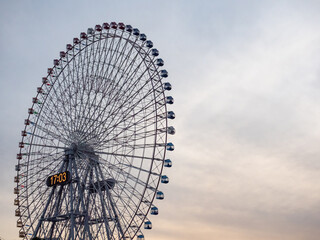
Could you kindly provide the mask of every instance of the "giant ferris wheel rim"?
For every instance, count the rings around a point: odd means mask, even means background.
[[[161,80],[169,75],[163,68],[163,59],[157,58],[159,51],[153,47],[152,41],[146,39],[146,34],[140,34],[139,30],[128,25],[113,22],[110,24],[96,25],[95,29],[89,28],[87,33],[81,32],[80,38],[74,38],[73,45],[67,43],[67,51],[60,51],[60,59],[53,60],[54,66],[48,69],[48,75],[42,79],[42,86],[38,88],[28,115],[19,145],[17,172],[15,193],[17,197],[14,204],[18,206],[15,214],[19,217],[20,237],[27,239],[40,235],[46,237],[50,234],[58,239],[66,238],[68,227],[76,228],[75,224],[65,220],[65,225],[54,222],[74,205],[68,200],[61,200],[62,196],[74,198],[86,197],[87,204],[94,202],[95,206],[85,208],[84,200],[78,200],[78,211],[87,212],[83,215],[87,222],[93,219],[104,219],[104,222],[94,222],[99,228],[88,224],[86,229],[78,228],[84,235],[89,234],[91,239],[121,239],[125,237],[142,239],[140,229],[144,223],[147,230],[152,227],[147,215],[151,208],[157,209],[153,203],[155,199],[163,199],[163,193],[158,191],[159,183],[168,183],[168,178],[162,176],[163,167],[171,165],[164,164],[166,152],[175,149],[167,141],[167,134],[174,134],[175,130],[168,129],[168,118],[172,120],[172,114],[167,113],[167,104],[173,104],[172,96],[166,97],[165,91],[172,89]],[[67,185],[54,186],[52,190],[43,184],[48,176],[64,170],[71,170],[71,180]],[[73,158],[66,164],[65,162],[69,155]],[[72,193],[72,189],[78,188],[79,193]],[[59,188],[61,193],[57,194],[54,189]],[[79,191],[80,181],[84,189]],[[81,238],[78,232],[74,239]],[[97,203],[95,198],[100,199],[101,203]],[[100,230],[103,226],[107,230]],[[53,200],[45,202],[48,198]]]

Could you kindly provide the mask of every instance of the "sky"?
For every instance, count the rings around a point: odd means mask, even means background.
[[[267,1],[205,0],[193,1],[171,0],[155,1],[139,0],[111,1],[107,0],[83,1],[0,0],[0,100],[1,104],[0,133],[1,166],[0,171],[0,236],[6,240],[18,239],[13,203],[14,169],[20,136],[27,110],[47,68],[52,66],[52,61],[79,33],[104,22],[123,22],[138,28],[151,39],[165,62],[173,88],[171,93],[175,100],[172,110],[177,114],[173,124],[178,132],[171,139],[177,149],[171,156],[173,167],[165,171],[171,182],[161,188],[165,194],[165,200],[158,203],[160,215],[150,217],[154,229],[144,232],[146,240],[189,240],[193,239],[248,240],[318,240],[320,235],[320,54],[320,1]]]

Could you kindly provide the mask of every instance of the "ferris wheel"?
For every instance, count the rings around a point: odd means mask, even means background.
[[[73,38],[73,44],[66,44],[66,51],[60,51],[60,59],[53,59],[53,66],[42,79],[42,86],[37,88],[37,94],[32,100],[32,105],[28,110],[28,117],[24,122],[17,161],[14,193],[16,197],[13,204],[17,206],[14,214],[18,217],[19,237],[30,240],[42,239],[67,240],[98,240],[145,239],[141,229],[152,229],[152,224],[148,216],[158,214],[157,201],[164,199],[164,194],[159,188],[160,183],[167,184],[170,178],[162,174],[163,167],[171,168],[170,152],[174,150],[174,145],[168,141],[168,134],[175,135],[175,129],[168,123],[175,118],[175,113],[167,107],[174,102],[173,98],[165,93],[173,88],[170,83],[162,80],[168,77],[167,71],[162,68],[164,61],[158,57],[159,52],[148,38],[136,28],[120,23],[111,22],[96,26],[80,34],[80,38]]]

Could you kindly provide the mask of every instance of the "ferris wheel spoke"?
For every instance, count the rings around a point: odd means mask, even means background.
[[[115,53],[118,52],[118,57],[117,55],[115,62],[114,60],[113,66],[117,66],[119,67],[114,67],[110,72],[108,77],[106,78],[111,78],[112,74],[115,70],[116,68],[116,72],[117,73],[113,74],[114,77],[113,78],[114,80],[118,75],[120,70],[123,66],[123,64],[127,62],[129,57],[130,56],[125,54],[128,45],[131,45],[131,49],[129,50],[129,54],[132,52],[133,48],[133,44],[128,42],[129,41],[125,41],[125,43],[122,48],[121,51],[118,51],[118,50],[120,47],[121,38],[120,37],[119,43],[119,47],[116,51],[115,49]]]
[[[127,114],[133,111],[131,109],[136,106],[141,102],[141,100],[134,104],[134,105],[130,110],[130,108],[122,115],[126,116],[124,117],[118,121],[118,124],[122,122],[125,122],[126,119],[130,119],[132,120],[135,115],[129,115],[129,118]],[[150,107],[154,104],[150,103],[148,105],[141,109],[138,113],[141,113],[142,112],[149,107]],[[119,112],[112,112],[114,113],[110,113],[109,116],[112,116],[117,114]],[[108,127],[110,126],[110,124],[104,129],[108,129],[109,131]],[[113,128],[117,127],[116,123],[113,127]],[[102,126],[105,122],[102,122],[101,124]],[[122,105],[119,109],[122,107],[123,107]],[[94,131],[96,128],[93,129],[93,130]],[[154,112],[149,113],[151,114]],[[106,121],[108,119],[104,120]]]
[[[66,123],[61,125],[66,127],[64,127],[64,129],[67,133],[68,130],[69,132],[73,129],[72,124],[71,118],[68,122],[68,118],[70,118],[71,117],[67,114],[70,110],[70,106],[68,110],[67,107],[62,101],[60,98],[62,97],[60,96],[66,95],[62,91],[61,85],[57,87],[55,87],[56,85],[57,84],[53,85],[51,90],[55,97],[56,98],[49,98],[50,101],[51,99],[51,108],[50,113],[54,115],[61,123]],[[60,116],[62,115],[66,117],[65,119]]]
[[[130,169],[130,167],[134,168],[140,171],[146,172],[151,174],[156,175],[156,174],[147,170],[137,167],[132,166],[134,165],[128,164],[121,164],[127,168],[123,168],[118,166],[114,164],[108,164],[108,168],[112,169],[112,170],[117,172],[124,176],[127,176],[123,179],[125,179],[129,178],[131,180],[135,183],[137,183],[143,186],[145,186],[148,184],[145,182],[141,181],[138,177],[133,175],[126,171],[124,170],[126,169]],[[131,189],[130,190],[139,194],[137,195],[142,194],[136,190],[134,186],[130,185],[131,184],[127,181],[124,181],[125,186],[126,185],[128,184],[129,185]],[[129,200],[132,197],[128,195],[127,196]],[[124,187],[123,188],[124,190]]]
[[[137,72],[138,68],[138,66],[135,71],[132,73],[130,77],[128,77],[126,81],[130,80],[128,79],[133,79],[134,74]],[[121,90],[125,83],[121,86],[121,87],[119,91],[114,94],[114,96],[116,96],[118,95],[120,90]],[[107,103],[105,106],[107,106],[105,107],[109,106],[110,103]],[[139,79],[135,81],[136,82],[140,81],[139,80]],[[142,62],[138,65],[140,66],[142,63]],[[131,64],[131,68],[133,65],[134,64]],[[111,99],[112,101],[114,97]],[[92,113],[95,114],[95,113],[96,112]],[[99,118],[99,117],[100,116],[96,117]],[[138,52],[137,55],[138,57]]]
[[[62,71],[62,74],[61,85],[62,83],[65,90],[65,94],[69,96],[72,96],[71,86],[73,81],[72,80],[74,76],[73,66],[70,64],[73,59],[75,60],[75,58],[74,56],[70,57],[71,56],[67,55],[67,61],[65,69],[66,69],[66,74],[65,71]],[[68,97],[70,98],[68,106],[71,114],[73,110],[73,107],[71,107],[76,105],[75,98]],[[69,57],[71,58],[69,61]]]
[[[94,48],[94,44],[91,44],[90,47],[90,57],[89,55],[87,51],[86,52],[85,50],[85,55],[87,55],[85,59],[86,59],[86,64],[81,67],[83,73],[83,71],[86,65],[87,67],[88,65],[86,74],[83,78],[83,89],[81,97],[79,109],[78,114],[78,116],[80,116],[84,114],[84,110],[89,100],[86,101],[85,105],[84,102],[84,96],[86,88],[87,89],[90,89],[90,92],[93,86],[93,81],[85,81],[85,79],[91,79],[92,72],[94,71],[94,66],[96,58],[97,57],[95,57],[98,51],[99,45],[100,47],[100,41],[97,46],[95,50]],[[79,126],[78,123],[77,121],[76,128],[80,127]],[[90,98],[90,95],[88,93],[88,99]],[[91,68],[91,73],[90,75],[89,70]],[[81,119],[82,118],[78,117],[77,119]],[[87,46],[86,50],[89,48]],[[91,57],[93,59],[90,61]]]
[[[150,160],[161,161],[163,160],[159,158],[155,158],[143,156],[139,156],[126,154],[122,154],[113,152],[107,152],[97,151],[94,153],[98,154],[114,156],[124,157],[128,158],[139,159],[145,159]],[[90,153],[90,151],[82,151],[85,153]]]
[[[124,100],[122,105],[113,112],[110,113],[109,117],[114,115],[118,113],[119,109],[120,109],[125,106],[125,103],[127,103],[127,105],[132,104],[130,100],[128,99],[132,99],[131,100],[135,98],[143,88],[144,87],[149,83],[147,81],[141,88],[136,91],[131,94],[133,95],[128,94],[128,95],[125,100]],[[138,102],[136,102],[134,106],[137,106],[142,100],[143,99],[147,97],[148,95],[152,93],[152,89],[148,91],[143,97],[144,98],[139,99]],[[130,109],[126,110],[128,111],[128,112],[132,110]]]
[[[131,221],[128,223],[127,224],[128,227],[133,227],[132,224],[133,223],[135,224],[133,225],[138,225],[134,219],[134,213],[135,215],[138,208],[142,201],[141,199],[138,205],[136,205],[134,203],[132,195],[139,199],[142,195],[142,194],[135,195],[136,187],[131,185],[127,180],[122,188],[122,192],[117,195],[115,195],[121,202],[123,206],[130,206],[131,213],[127,211],[127,214],[131,215],[130,216]],[[127,198],[127,202],[123,201],[123,197],[120,196],[124,194]],[[121,218],[125,219],[125,212],[123,212],[121,216]],[[127,194],[127,191],[132,191],[130,195]],[[126,232],[127,232],[129,228],[127,228]],[[132,206],[133,203],[135,206]]]
[[[45,179],[44,179],[40,181],[37,178],[36,180],[30,181],[28,181],[28,187],[30,188],[34,187],[34,189],[33,190],[28,192],[28,194],[32,195],[36,193],[38,191],[39,185],[41,188],[44,184],[45,186]],[[38,173],[39,172],[35,172],[32,174],[31,172],[29,179],[33,179]],[[50,170],[48,175],[53,173],[57,170],[57,166],[56,166],[51,170]],[[47,166],[48,167],[44,167],[39,171],[47,169],[49,167],[49,163]],[[31,168],[30,173],[32,170]]]
[[[148,186],[146,182],[144,182],[140,179],[133,175],[128,172],[124,171],[123,168],[118,167],[120,166],[113,165],[111,166],[109,166],[109,168],[123,175],[124,176],[128,177],[128,178],[136,183],[140,184],[141,186],[149,188],[148,187]],[[135,190],[135,192],[139,193],[140,195],[140,193]]]
[[[47,148],[63,149],[65,150],[69,148],[57,146],[52,145],[38,144],[33,144],[33,146]]]
[[[131,85],[126,86],[128,87],[126,88],[131,90],[123,93],[129,95],[125,97],[127,98],[120,102],[123,102],[122,105],[121,105],[115,109],[116,105],[117,107],[116,103],[118,103],[118,101],[116,101],[125,95],[121,95],[120,92],[121,89],[119,90],[117,94],[113,95],[116,96],[116,99],[112,99],[113,101],[113,103],[110,109],[111,114],[105,119],[108,120],[113,114],[114,108],[116,112],[118,112],[120,108],[121,109],[125,102],[127,102],[129,100],[129,96],[132,98],[135,96],[130,96],[131,95],[127,93],[129,92],[129,93],[133,91],[134,87],[133,83],[132,85]],[[137,72],[138,71],[133,71],[134,75],[132,76],[132,80]],[[137,83],[142,78],[138,78],[134,83]],[[140,91],[136,91],[137,94]],[[99,115],[98,118],[99,120],[99,117],[102,115]],[[146,82],[145,85],[147,84]],[[125,85],[124,83],[123,86]]]
[[[159,132],[165,133],[167,130],[166,128],[158,129],[153,129],[146,131],[145,128],[151,127],[154,125],[154,121],[150,122],[148,122],[148,124],[143,125],[139,126],[138,123],[133,123],[135,124],[128,125],[122,128],[120,128],[120,130],[117,134],[106,140],[99,142],[102,144],[107,144],[111,142],[113,142],[121,144],[127,142],[133,142],[147,138],[153,137],[154,136]],[[122,136],[121,134],[125,132],[132,133],[128,135],[130,136]],[[138,125],[140,128],[137,128]]]
[[[128,54],[125,58],[124,55],[124,53],[128,44],[128,42],[126,42],[121,51],[119,55],[119,57],[117,57],[117,59],[114,64],[116,64],[118,61],[120,59],[119,66],[117,69],[116,73],[113,75],[116,76],[118,75],[120,70],[122,67],[123,63],[126,63],[128,59],[129,55]],[[109,75],[111,76],[115,68],[113,68]],[[129,53],[131,53],[133,49],[133,46],[131,46],[131,50],[130,48]],[[105,77],[108,79],[111,77]],[[96,109],[93,111],[96,111],[97,108],[93,108]],[[121,60],[120,58],[121,57]]]
[[[59,89],[59,93],[57,89],[56,91],[56,85],[53,86],[54,92],[56,96],[56,104],[53,105],[55,110],[55,114],[59,116],[55,119],[58,119],[60,123],[64,123],[63,126],[67,126],[63,128],[65,132],[68,133],[72,132],[74,129],[74,124],[72,119],[74,116],[73,110],[73,106],[70,105],[72,104],[67,104],[62,100],[65,98],[70,98],[72,99],[75,93],[72,94],[69,90],[69,93],[67,92],[68,90],[66,89],[72,89],[71,88],[69,83],[69,86],[65,86],[64,88],[59,84],[57,87]]]
[[[59,119],[59,124],[56,123],[56,119],[50,121],[49,119],[50,119],[48,114],[50,114],[44,111],[41,118],[39,118],[40,121],[45,122],[46,122],[46,124],[52,127],[57,133],[54,132],[49,130],[45,127],[40,125],[37,123],[35,123],[35,127],[52,137],[56,138],[56,139],[60,140],[63,138],[65,138],[66,133],[68,133],[69,132],[61,119]]]
[[[80,64],[78,64],[79,72],[81,69],[82,77],[82,90],[80,98],[79,96],[80,102],[78,111],[76,111],[78,116],[79,116],[83,115],[82,108],[84,112],[85,107],[84,105],[85,105],[90,101],[90,93],[92,86],[92,81],[89,81],[90,79],[89,69],[91,68],[91,72],[94,65],[93,65],[92,61],[94,61],[95,57],[91,57],[94,56],[94,46],[95,45],[91,44],[89,49],[89,46],[85,48],[83,55],[84,56],[80,55],[79,59],[81,60]],[[84,103],[85,99],[85,95],[87,95],[87,99],[88,99],[85,104]]]
[[[132,115],[124,114],[124,116],[123,118],[118,120],[112,127],[113,128],[105,128],[107,129],[103,132],[101,134],[107,137],[111,131],[112,132],[115,128],[119,128],[119,124],[126,122],[128,120],[132,121],[134,118],[136,116],[144,111],[150,106],[153,104],[150,104],[145,107],[145,108],[140,110],[140,111],[135,113]],[[140,123],[147,121],[154,120],[153,123],[155,122],[154,116],[153,115],[156,111],[155,109],[148,114],[144,116],[146,117],[151,116],[149,119],[141,119],[136,122],[135,122],[130,125],[123,128],[123,130],[127,130],[131,127],[135,127]],[[101,141],[105,141],[105,139],[101,139]],[[118,133],[120,134],[123,132],[121,131]]]
[[[47,116],[47,118],[52,119],[58,119],[58,120],[66,133],[70,132],[71,127],[70,127],[69,123],[62,118],[60,112],[61,114],[61,110],[64,110],[65,113],[68,112],[65,107],[64,104],[59,103],[59,101],[57,101],[59,95],[56,89],[53,85],[50,92],[52,92],[56,98],[51,97],[47,100],[50,106],[50,109],[45,109],[48,110],[44,112]],[[50,114],[50,117],[48,117],[48,114]],[[53,115],[54,117],[51,116]],[[65,115],[64,113],[63,115]],[[54,110],[56,111],[53,111]]]
[[[94,79],[96,78],[97,73],[99,70],[99,68],[101,61],[102,56],[107,52],[106,49],[108,42],[108,38],[105,39],[102,49],[101,47],[100,49],[101,43],[101,41],[98,41],[98,45],[96,49],[96,51],[97,53],[99,49],[100,50],[98,60],[96,66],[93,64],[91,74]],[[93,104],[95,104],[97,100],[97,94],[98,96],[97,92],[94,96]],[[101,67],[103,70],[104,66],[104,62]],[[79,129],[79,125],[81,122],[80,120],[79,123],[77,126]],[[99,85],[101,83],[102,85],[102,81],[99,81]],[[97,89],[100,89],[98,88],[100,87],[96,86]],[[88,100],[86,103],[87,106],[88,102]],[[94,60],[96,60],[95,57]],[[94,66],[95,67],[95,71],[94,68]],[[86,107],[83,108],[86,109]],[[100,37],[101,39],[101,34]],[[105,57],[104,60],[105,62]],[[93,81],[92,82],[93,84]]]
[[[44,109],[40,117],[39,117],[37,122],[33,123],[34,127],[39,129],[43,131],[45,133],[52,137],[58,138],[59,140],[59,134],[63,134],[64,131],[61,131],[57,125],[56,125],[55,121],[51,120],[50,119],[48,113],[47,114],[46,109]],[[45,127],[39,124],[39,122],[43,122],[44,123],[48,126],[54,126],[56,131],[58,131],[58,134],[51,131]]]
[[[112,38],[111,46],[112,46],[111,48],[109,48],[107,53],[106,54],[105,60],[106,58],[107,60],[107,56],[110,55],[111,55],[111,50],[113,46],[114,45],[114,39],[116,38]],[[109,63],[106,71],[107,73],[109,68],[110,64],[111,63]],[[88,104],[88,101],[87,102]]]
[[[122,164],[127,167],[136,169],[143,172],[157,176],[160,176],[160,174],[152,171],[151,170],[147,170],[141,167],[137,167],[131,164],[130,165],[128,164]]]
[[[119,167],[118,165],[110,163],[111,162],[107,162],[105,165],[109,168],[113,170],[115,169],[120,173],[125,176],[129,176],[131,180],[140,181],[139,183],[143,185],[144,183],[139,179],[135,176],[131,174],[128,172],[124,171],[124,169]],[[127,167],[133,165],[123,164],[124,163],[120,164],[123,165]],[[103,176],[102,171],[101,169],[101,176]],[[142,171],[142,168],[138,168],[136,169],[141,169]],[[134,188],[133,189],[134,191]]]

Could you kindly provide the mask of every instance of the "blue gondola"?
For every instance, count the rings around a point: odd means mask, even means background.
[[[156,65],[159,66],[163,66],[164,64],[164,63],[163,59],[159,58],[157,59],[156,60]]]
[[[147,230],[152,229],[152,225],[151,221],[146,221],[144,224],[144,229],[149,229]]]
[[[153,206],[150,211],[151,215],[158,215],[158,208],[154,206]]]
[[[173,151],[174,149],[174,144],[170,142],[168,143],[167,144],[167,150],[169,151]]]
[[[174,102],[174,100],[172,96],[168,96],[164,99],[166,99],[166,103],[169,104],[173,104]]]
[[[175,119],[175,113],[172,111],[168,111],[167,116],[169,119]]]
[[[167,70],[160,70],[160,76],[164,78],[168,77],[168,73]]]
[[[156,193],[156,199],[161,200],[165,199],[164,198],[164,196],[163,192],[159,191]]]
[[[147,40],[146,43],[146,47],[151,48],[153,47],[153,42],[151,40]]]
[[[172,89],[172,85],[168,82],[165,82],[163,85],[164,89],[167,90],[171,90]]]
[[[139,29],[135,28],[133,28],[133,35],[138,36],[140,33]]]
[[[151,50],[151,54],[154,56],[158,56],[159,55],[159,51],[158,50],[154,48],[154,49]]]
[[[164,162],[164,167],[170,167],[168,168],[172,167],[172,161],[169,159],[165,159]]]
[[[138,38],[142,41],[144,41],[148,38],[147,37],[146,35],[142,33],[141,35],[140,33],[140,38]]]
[[[168,182],[169,184],[169,179],[166,175],[162,175],[164,176],[161,176],[161,183],[167,184]]]

